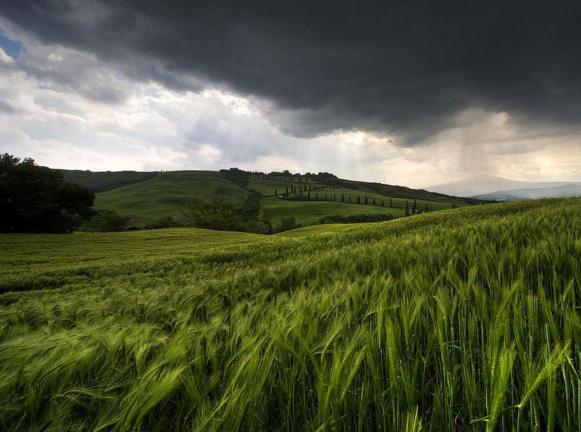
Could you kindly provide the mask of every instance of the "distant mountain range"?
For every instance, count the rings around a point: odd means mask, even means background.
[[[443,194],[462,197],[469,197],[486,200],[492,200],[501,201],[525,199],[532,199],[550,197],[562,197],[581,196],[581,182],[533,182],[517,181],[500,177],[488,176],[476,176],[462,180],[425,188],[426,190]]]

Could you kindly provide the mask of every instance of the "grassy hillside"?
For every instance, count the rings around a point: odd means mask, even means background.
[[[374,224],[309,228],[300,236],[252,236],[230,233],[210,248],[201,247],[209,232],[181,230],[95,235],[91,244],[77,234],[58,236],[0,236],[0,266],[11,275],[3,289],[24,289],[0,294],[0,430],[221,431],[260,430],[337,431],[581,430],[581,263],[581,199],[520,202],[449,210]]]
[[[113,210],[123,215],[150,222],[165,216],[181,217],[181,209],[191,201],[206,201],[216,197],[238,202],[243,201],[247,194],[247,190],[256,190],[263,195],[261,216],[276,225],[282,217],[294,216],[298,224],[315,224],[322,216],[341,215],[345,216],[364,213],[375,214],[381,213],[402,216],[407,204],[412,205],[415,197],[419,212],[427,209],[431,211],[449,208],[453,205],[464,206],[469,203],[462,199],[405,188],[370,183],[339,180],[341,187],[324,185],[312,179],[308,185],[313,188],[312,199],[317,193],[320,201],[325,200],[325,195],[329,201],[323,202],[287,201],[275,200],[274,193],[282,194],[291,186],[283,177],[251,178],[245,188],[233,181],[228,180],[218,172],[206,171],[180,171],[157,173],[134,173],[130,172],[110,173],[92,173],[81,171],[69,171],[66,175],[71,182],[77,179],[78,184],[109,189],[96,195],[95,208]],[[378,191],[382,193],[393,192],[392,201],[393,209],[380,208],[382,200],[387,208],[390,201],[388,195],[381,195]],[[369,206],[355,206],[358,197],[363,203],[366,196]],[[122,180],[129,184],[116,187],[110,186]],[[299,187],[298,179],[295,179],[294,187]],[[342,194],[346,202],[340,202]],[[376,206],[371,206],[375,198]]]
[[[338,181],[342,187],[370,193],[374,192],[385,196],[389,196],[406,200],[411,200],[415,199],[427,201],[443,202],[449,204],[463,205],[470,204],[477,204],[481,202],[479,199],[461,198],[442,194],[419,189],[412,189],[404,186],[392,185],[387,185],[378,183],[357,181],[341,179]]]
[[[339,214],[345,216],[361,214],[389,214],[398,217],[404,215],[404,211],[399,209],[368,205],[344,204],[346,203],[327,201],[298,201],[284,200],[273,197],[261,199],[261,214],[262,218],[270,221],[274,224],[278,224],[284,217],[293,216],[299,224],[315,224],[323,217],[327,215],[335,215]]]
[[[246,191],[230,181],[223,178],[218,172],[206,171],[174,171],[157,174],[154,178],[97,194],[94,207],[113,210],[121,214],[151,220],[170,215],[179,218],[180,214],[180,209],[193,200],[209,200],[215,197],[219,197],[235,201],[243,201],[246,195]]]
[[[105,172],[97,172],[77,170],[57,170],[62,173],[66,182],[77,184],[93,192],[101,192],[127,185],[150,179],[156,176],[157,172],[120,171],[114,172],[109,171]]]
[[[0,255],[0,292],[11,290],[24,290],[36,287],[43,288],[45,283],[53,287],[61,283],[66,283],[78,276],[83,280],[88,272],[103,269],[123,263],[125,265],[140,265],[149,260],[153,266],[159,258],[163,259],[187,256],[199,251],[235,245],[239,246],[247,243],[266,242],[275,237],[248,233],[217,231],[193,228],[174,228],[172,229],[110,233],[75,233],[71,235],[49,234],[44,235],[6,234],[0,235],[0,244],[2,248]],[[62,269],[71,277],[67,280],[56,279],[46,282],[49,275],[58,275]],[[26,278],[22,279],[24,266],[27,270]]]

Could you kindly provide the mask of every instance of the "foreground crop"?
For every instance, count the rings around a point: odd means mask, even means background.
[[[0,260],[7,273],[0,296],[0,429],[7,430],[379,430],[579,430],[581,426],[581,319],[580,314],[581,200],[546,200],[448,211],[319,234],[287,237],[244,237],[245,244],[236,244],[235,236],[199,250],[191,247],[193,239],[158,231],[140,233],[147,256],[127,252],[121,244],[105,258],[89,248],[85,254],[96,258],[79,263],[71,258],[85,255],[77,243],[74,253],[51,250],[51,238],[29,236],[24,240],[35,251],[14,261]],[[156,240],[173,246],[152,255]],[[108,234],[107,241],[115,242],[115,234]]]

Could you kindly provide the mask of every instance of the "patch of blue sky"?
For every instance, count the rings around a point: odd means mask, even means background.
[[[11,39],[0,31],[0,47],[6,54],[15,59],[19,57],[23,47],[22,43],[16,40]]]

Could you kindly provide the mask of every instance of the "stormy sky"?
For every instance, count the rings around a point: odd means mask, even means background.
[[[235,166],[259,170],[330,171],[344,177],[418,186],[424,186],[481,174],[496,175],[522,180],[581,180],[581,2],[483,1],[283,1],[5,0],[0,2],[0,151],[36,158],[39,163],[55,167],[103,170],[214,169]]]

